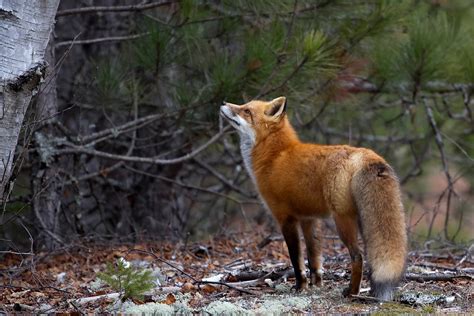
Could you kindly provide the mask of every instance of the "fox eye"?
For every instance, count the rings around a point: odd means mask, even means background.
[[[245,112],[244,113],[248,115],[251,115],[251,111],[247,109],[243,111]]]

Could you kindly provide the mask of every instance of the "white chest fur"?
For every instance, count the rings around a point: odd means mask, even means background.
[[[245,167],[252,181],[257,189],[259,189],[258,188],[255,175],[253,171],[252,160],[252,150],[254,145],[254,141],[251,136],[246,134],[240,133],[240,146],[241,152]]]
[[[255,136],[252,134],[240,133],[240,147],[245,167],[248,173],[263,204],[265,209],[270,210],[265,200],[260,193],[257,182],[255,174],[253,170],[252,159],[252,151],[255,144]]]

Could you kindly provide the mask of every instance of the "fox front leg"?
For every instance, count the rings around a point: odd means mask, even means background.
[[[302,250],[301,251],[301,246],[298,227],[299,225],[298,221],[292,218],[287,218],[281,225],[282,233],[288,248],[289,255],[294,269],[295,275],[296,283],[294,287],[297,291],[307,289],[308,285],[307,279],[305,275],[305,269]]]

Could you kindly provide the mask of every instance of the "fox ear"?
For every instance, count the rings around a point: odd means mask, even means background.
[[[266,115],[276,118],[278,118],[283,115],[286,111],[286,98],[282,96],[275,99],[270,102],[265,112]]]

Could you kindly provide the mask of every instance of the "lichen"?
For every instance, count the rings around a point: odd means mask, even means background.
[[[217,315],[249,315],[252,313],[248,311],[239,306],[229,302],[221,301],[214,301],[208,305],[204,308],[203,308],[202,312],[206,314]]]
[[[307,297],[289,296],[280,299],[278,298],[268,298],[263,301],[260,306],[256,311],[259,314],[270,314],[277,315],[294,311],[303,311],[309,308],[311,304],[311,298]]]
[[[54,153],[55,148],[54,147],[50,140],[43,134],[39,132],[35,133],[35,140],[38,145],[37,150],[39,154],[40,160],[47,165],[52,161],[52,157]]]
[[[275,286],[275,290],[280,293],[290,293],[291,291],[291,286],[287,284],[283,283],[282,283]]]
[[[97,278],[97,279],[93,280],[95,281],[90,282],[88,286],[90,290],[94,292],[97,291],[106,285],[102,280]]]
[[[124,309],[124,313],[127,314],[135,314],[156,315],[174,315],[175,311],[174,307],[166,304],[156,303],[148,303],[140,305],[128,306]]]

